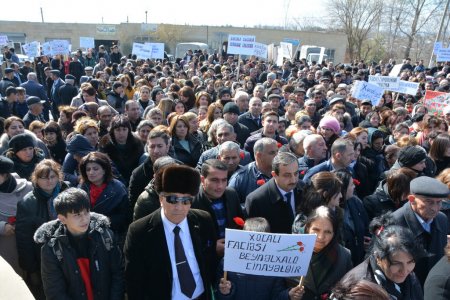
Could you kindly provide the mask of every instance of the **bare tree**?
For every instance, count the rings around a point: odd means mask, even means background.
[[[331,15],[336,17],[336,25],[342,28],[342,30],[346,33],[348,42],[348,52],[350,60],[360,59],[362,55],[362,47],[369,34],[375,27],[379,28],[380,17],[382,12],[383,4],[383,0],[373,0],[369,1],[363,0],[329,0],[328,5]]]
[[[404,56],[406,58],[410,56],[412,45],[418,34],[427,23],[433,18],[438,17],[439,10],[443,8],[443,0],[398,0],[393,3],[402,7],[398,10],[400,13],[396,20],[397,21],[399,30],[407,37],[407,41]]]

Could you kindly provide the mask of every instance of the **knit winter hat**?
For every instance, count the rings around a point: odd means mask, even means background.
[[[9,142],[9,148],[13,150],[14,154],[25,148],[30,147],[35,147],[35,143],[33,138],[31,135],[24,133],[13,136]]]
[[[427,155],[425,151],[421,148],[416,146],[407,146],[399,150],[398,162],[401,167],[411,167],[422,161],[426,159]]]
[[[72,154],[74,155],[78,155],[82,157],[95,150],[90,144],[86,137],[80,134],[76,134],[68,141],[67,146],[67,151]]]
[[[327,116],[323,117],[319,124],[319,127],[324,127],[332,129],[335,134],[339,134],[341,130],[340,124],[336,118],[332,116]]]

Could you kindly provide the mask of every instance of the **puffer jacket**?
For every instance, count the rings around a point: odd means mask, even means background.
[[[74,248],[70,244],[66,227],[58,220],[54,220],[46,223],[39,227],[34,236],[35,243],[43,244],[41,254],[41,272],[44,289],[47,300],[57,299],[60,300],[83,300],[87,299],[85,285],[83,281],[80,269],[77,263],[77,255]],[[113,241],[113,233],[108,229],[109,225],[109,221],[105,216],[91,212],[91,218],[88,231],[89,243],[89,262],[94,298],[97,300],[122,300],[124,296],[124,286],[123,263],[121,252],[119,248]]]
[[[33,236],[35,232],[42,224],[51,220],[47,203],[48,199],[35,188],[30,192],[17,203],[16,228],[16,239],[19,257],[19,265],[26,271],[32,273],[40,270],[40,246],[34,243]],[[60,191],[61,192],[68,188],[68,184],[62,181]]]

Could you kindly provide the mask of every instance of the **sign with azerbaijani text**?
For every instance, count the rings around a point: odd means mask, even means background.
[[[256,42],[254,44],[254,51],[253,55],[254,55],[261,58],[266,59],[267,59],[268,55],[268,46],[264,44]]]
[[[450,61],[450,48],[440,48],[437,52],[437,56],[436,60],[437,62],[441,62]]]
[[[46,42],[41,45],[42,49],[42,54],[46,56],[50,56],[52,55],[51,52],[51,47],[50,42]]]
[[[85,49],[91,48],[95,48],[94,38],[92,37],[80,37],[80,47],[83,48],[87,48]]]
[[[315,243],[316,235],[312,234],[276,234],[226,229],[225,242],[224,271],[229,271],[257,275],[282,277],[303,276],[307,274],[308,269]]]
[[[145,43],[145,49],[147,49],[150,56],[145,58],[154,59],[164,59],[164,43]]]
[[[399,86],[397,89],[393,88],[386,88],[386,90],[415,96],[417,93],[419,87],[419,83],[407,81],[400,80],[399,82]]]
[[[24,50],[25,54],[31,58],[39,57],[40,55],[40,43],[36,41],[30,43],[22,45],[22,47]]]
[[[66,40],[54,40],[50,42],[51,53],[52,57],[54,55],[66,55],[70,53],[70,45],[68,41]]]
[[[228,40],[228,44],[227,53],[230,54],[253,55],[254,53],[254,44],[256,40],[255,36],[247,35],[229,35]]]
[[[384,92],[384,89],[380,87],[379,86],[368,82],[362,81],[357,81],[355,87],[354,85],[352,96],[360,100],[364,100],[367,99],[371,101],[373,106],[377,105],[381,99]]]
[[[436,91],[426,90],[424,103],[425,105],[428,109],[430,114],[442,114],[443,109],[450,104],[450,93],[440,92]]]
[[[443,46],[442,42],[435,42],[433,51],[434,51],[435,54],[438,53],[441,48],[443,48]]]
[[[385,89],[395,89],[399,87],[399,83],[400,79],[399,77],[383,76],[378,76],[370,75],[368,80],[369,82],[377,85]]]

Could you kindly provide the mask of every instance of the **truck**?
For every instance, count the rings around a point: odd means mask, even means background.
[[[316,46],[312,45],[303,45],[297,53],[298,57],[298,59],[306,59],[307,62],[310,66],[312,63],[312,61],[317,61],[315,62],[320,63],[324,60],[328,59],[328,55],[326,54],[327,50],[325,47]],[[321,51],[323,54],[322,59],[320,59],[321,57]]]

